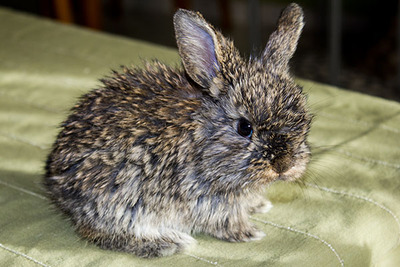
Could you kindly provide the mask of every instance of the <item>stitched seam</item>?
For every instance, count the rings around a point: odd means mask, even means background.
[[[320,112],[319,111],[318,116],[320,116],[328,118],[333,119],[344,122],[361,124],[361,125],[369,127],[375,127],[388,131],[398,134],[400,134],[400,130],[396,128],[392,127],[382,124],[375,124],[364,121],[353,119],[343,119],[343,117],[340,117],[340,118],[330,114],[324,112]]]
[[[13,254],[18,255],[16,256],[21,256],[39,265],[46,267],[50,267],[50,265],[45,264],[27,255],[23,253],[12,249],[7,247],[4,245],[0,243],[0,247],[5,250],[12,253]]]
[[[37,144],[22,138],[16,136],[12,134],[6,134],[2,132],[0,132],[0,135],[4,137],[12,140],[15,141],[25,144],[27,144],[34,147],[38,148],[42,150],[47,150],[47,147],[40,145]]]
[[[211,261],[206,259],[192,254],[186,253],[183,254],[186,255],[201,261],[214,265],[219,265],[218,262]]]
[[[59,114],[59,113],[63,112],[63,110],[53,109],[45,106],[39,105],[34,102],[24,101],[20,101],[20,98],[10,95],[6,94],[4,91],[0,91],[0,96],[4,96],[15,102],[16,102],[19,104],[23,104],[24,106],[28,106],[31,108],[38,109],[42,111],[50,112],[51,113],[55,113]]]
[[[329,188],[320,186],[314,184],[308,183],[304,183],[308,186],[330,193],[349,197],[361,200],[372,204],[378,207],[389,214],[395,221],[397,225],[398,229],[398,245],[400,241],[400,222],[398,218],[393,211],[388,208],[385,206],[370,198],[358,195],[351,193],[344,192]]]
[[[388,167],[399,169],[400,169],[400,164],[393,163],[385,161],[373,159],[371,158],[362,157],[357,155],[341,149],[337,149],[336,151],[349,157],[357,159],[368,163],[382,165]]]
[[[21,256],[39,265],[46,267],[50,267],[50,265],[45,264],[23,253],[12,249],[7,247],[4,245],[0,243],[0,247],[18,256]],[[47,198],[43,196],[28,190],[12,185],[0,180],[0,184],[14,189],[33,196],[43,199],[45,199]]]
[[[334,247],[329,243],[323,239],[318,236],[293,228],[294,227],[280,225],[273,222],[267,221],[250,216],[250,218],[256,221],[275,227],[279,229],[285,230],[306,236],[314,239],[320,242],[326,246],[334,253],[340,264],[340,266],[344,266],[344,261],[340,256]]]
[[[4,185],[5,186],[9,187],[24,193],[37,197],[44,200],[46,200],[48,199],[44,196],[31,191],[25,189],[14,185],[12,185],[8,183],[1,180],[0,179],[0,184]]]
[[[28,190],[15,186],[0,180],[0,184],[14,189],[33,196],[46,200],[47,199],[46,197]],[[42,262],[37,261],[30,257],[22,253],[7,248],[0,243],[0,247],[2,247],[7,250],[15,254],[23,256],[35,262],[44,266],[49,266],[41,263]],[[211,261],[206,259],[192,254],[186,253],[184,254],[198,260],[214,265],[219,265],[218,262],[214,261]]]

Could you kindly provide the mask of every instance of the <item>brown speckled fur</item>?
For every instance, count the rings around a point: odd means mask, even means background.
[[[177,11],[174,20],[177,42],[184,69],[174,69],[158,62],[147,63],[142,69],[125,68],[102,80],[103,86],[84,95],[73,108],[71,114],[64,123],[47,161],[45,184],[54,203],[70,216],[79,234],[104,248],[130,252],[142,257],[153,257],[169,255],[180,251],[196,241],[189,234],[201,232],[232,242],[248,241],[262,238],[264,234],[249,223],[249,213],[266,211],[269,203],[261,197],[266,185],[276,180],[295,180],[302,175],[309,160],[310,154],[306,139],[312,119],[306,107],[306,98],[289,73],[288,63],[294,52],[303,26],[303,12],[297,4],[291,4],[283,12],[262,56],[244,61],[231,41],[225,38],[202,18],[200,14],[184,10]],[[245,119],[252,124],[252,136],[241,136],[238,131],[238,122]]]

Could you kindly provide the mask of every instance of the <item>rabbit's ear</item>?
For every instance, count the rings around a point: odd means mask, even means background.
[[[200,14],[183,9],[179,9],[174,16],[174,26],[178,49],[186,71],[191,78],[199,85],[204,88],[210,87],[212,79],[215,77],[220,68],[217,57],[218,57],[218,43],[216,35],[212,27],[204,19]]]
[[[303,18],[303,13],[302,9],[298,4],[292,3],[287,7],[283,10],[278,21],[277,29],[272,33],[267,44],[265,49],[263,53],[263,58],[267,64],[271,64],[276,67],[280,71],[285,71],[288,67],[288,62],[292,57],[296,49],[297,45],[302,29],[304,25]]]

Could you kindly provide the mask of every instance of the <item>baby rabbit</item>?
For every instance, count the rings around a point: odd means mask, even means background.
[[[269,202],[262,198],[265,186],[276,180],[294,181],[303,174],[311,156],[306,138],[312,121],[306,106],[306,98],[289,73],[288,63],[294,52],[303,26],[303,11],[297,4],[291,4],[283,11],[261,57],[243,60],[233,43],[216,30],[198,13],[180,9],[174,16],[176,39],[183,65],[183,69],[175,69],[158,62],[148,63],[141,69],[124,68],[121,73],[114,72],[112,76],[102,80],[103,86],[84,95],[74,107],[64,123],[48,157],[44,183],[54,203],[70,217],[79,234],[103,248],[133,253],[141,257],[156,257],[170,255],[180,251],[196,241],[190,234],[205,233],[220,239],[235,242],[257,240],[265,236],[249,220],[249,213],[267,210]]]

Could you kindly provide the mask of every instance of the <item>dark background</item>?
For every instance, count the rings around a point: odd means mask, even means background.
[[[399,59],[398,50],[400,37],[398,0],[299,0],[295,1],[304,8],[306,24],[298,49],[292,61],[292,70],[296,76],[339,86],[344,88],[394,100],[400,101],[400,72],[397,67]],[[29,1],[15,0],[0,0],[0,6],[7,7],[51,18],[66,23],[76,24],[96,30],[108,32],[169,46],[175,47],[172,19],[173,14],[178,7],[200,11],[206,18],[226,35],[231,37],[244,56],[260,52],[274,28],[281,10],[292,1],[280,0],[133,0],[33,0]]]

